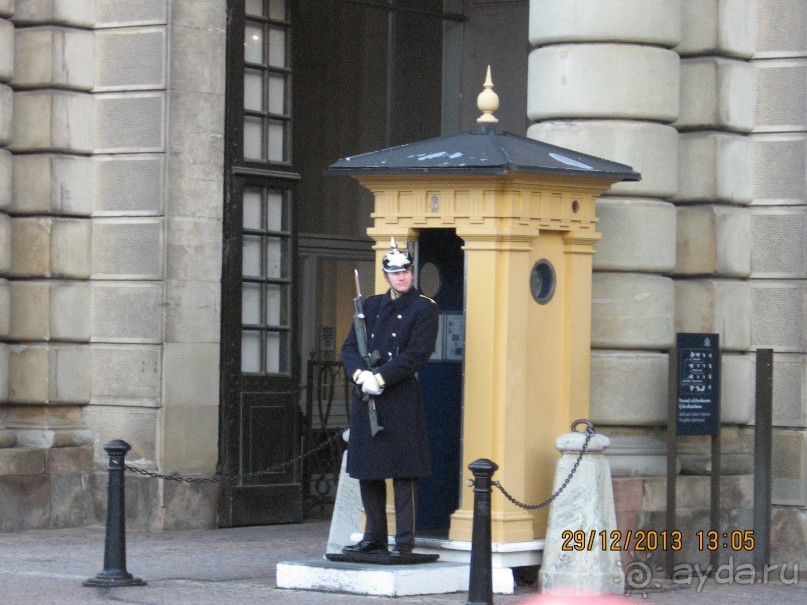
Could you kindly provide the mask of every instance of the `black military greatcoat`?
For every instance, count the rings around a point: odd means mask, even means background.
[[[368,341],[368,351],[378,351],[380,358],[372,370],[381,375],[385,385],[382,394],[374,397],[379,421],[384,430],[373,437],[370,431],[367,407],[370,403],[362,401],[359,388],[355,390],[351,404],[351,423],[348,449],[347,470],[350,476],[357,479],[378,479],[427,476],[431,473],[425,413],[420,388],[415,375],[428,361],[434,350],[438,327],[438,309],[436,303],[413,289],[393,299],[389,293],[368,297],[364,304]],[[341,356],[348,378],[352,378],[357,369],[367,369],[357,349],[355,332],[352,328],[342,347]]]

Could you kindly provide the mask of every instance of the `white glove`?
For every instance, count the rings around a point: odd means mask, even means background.
[[[377,396],[381,394],[383,390],[379,384],[374,374],[368,371],[363,373],[359,378],[362,382],[362,391],[366,394],[372,396]],[[366,373],[369,376],[365,376]]]
[[[359,374],[355,381],[356,385],[362,386],[366,381],[369,377],[372,381],[373,377],[373,373],[367,370],[362,370]]]

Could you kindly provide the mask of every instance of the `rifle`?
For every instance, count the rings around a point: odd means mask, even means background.
[[[360,287],[358,270],[354,268],[355,283],[357,296],[354,300],[354,311],[353,322],[357,343],[357,347],[360,355],[364,361],[368,370],[372,370],[372,366],[380,357],[378,351],[368,352],[368,343],[364,312],[363,311],[363,299]],[[361,393],[362,401],[369,402],[368,409],[368,413],[372,437],[384,429],[379,425],[376,407],[374,398],[364,393]]]

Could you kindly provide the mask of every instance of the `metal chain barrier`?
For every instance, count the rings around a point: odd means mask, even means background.
[[[590,420],[584,419],[574,420],[571,426],[572,432],[579,432],[576,427],[580,424],[586,424],[586,437],[582,449],[568,475],[562,484],[549,498],[542,502],[534,505],[529,505],[521,502],[514,497],[503,487],[499,481],[492,481],[491,484],[499,489],[502,493],[510,502],[519,507],[526,510],[536,510],[545,507],[554,501],[565,489],[576,472],[583,457],[586,452],[589,443],[595,432],[593,424]]]
[[[329,446],[334,442],[342,438],[342,434],[345,429],[337,429],[331,437],[317,446],[307,451],[302,453],[294,458],[263,470],[240,474],[222,474],[211,477],[186,477],[179,475],[167,475],[142,469],[125,464],[124,465],[125,470],[137,473],[148,477],[188,483],[235,483],[236,481],[274,473],[282,469],[300,462],[306,458],[324,449]]]
[[[125,470],[143,475],[148,477],[188,483],[232,483],[236,481],[274,473],[284,468],[300,462],[306,458],[324,449],[340,438],[344,429],[339,429],[331,437],[314,448],[302,453],[294,458],[263,470],[240,474],[224,474],[211,477],[186,477],[179,475],[169,475],[138,468],[124,463]],[[576,427],[580,424],[586,424],[586,437],[582,449],[568,475],[558,490],[547,499],[539,504],[529,505],[518,500],[505,489],[498,480],[490,483],[499,489],[506,498],[515,505],[526,510],[536,510],[549,505],[563,492],[576,472],[589,444],[591,438],[595,432],[592,422],[583,418],[572,423],[572,432],[579,432]],[[468,483],[471,487],[474,483],[474,479],[469,479]]]

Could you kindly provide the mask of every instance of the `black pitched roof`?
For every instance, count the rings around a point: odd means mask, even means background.
[[[636,182],[642,177],[629,166],[506,132],[499,134],[489,128],[480,130],[435,138],[344,158],[334,163],[324,171],[325,175],[479,174],[502,175],[509,171],[609,178]]]

